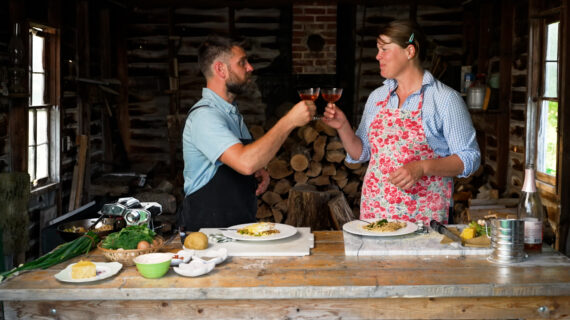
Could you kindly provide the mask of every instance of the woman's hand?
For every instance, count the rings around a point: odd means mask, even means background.
[[[258,185],[256,191],[256,196],[258,196],[264,193],[267,189],[269,185],[270,181],[270,177],[268,173],[265,169],[260,169],[254,173],[254,176],[258,182]]]
[[[345,115],[336,105],[332,103],[328,103],[325,109],[323,118],[321,120],[331,127],[335,129],[340,129],[344,125],[349,123]]]
[[[401,188],[405,190],[411,188],[417,181],[423,177],[424,173],[424,169],[422,165],[422,161],[414,161],[408,163],[397,169],[389,174],[389,181],[397,187]]]

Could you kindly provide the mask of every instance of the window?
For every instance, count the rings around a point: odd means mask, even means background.
[[[28,118],[28,172],[31,178],[32,188],[42,187],[59,181],[59,108],[56,104],[57,96],[58,60],[56,56],[56,34],[55,29],[31,25],[29,32],[30,49],[29,78],[29,84],[30,92]]]
[[[559,30],[560,24],[557,20],[556,22],[545,23],[544,37],[545,41],[544,45],[545,49],[542,67],[544,71],[541,89],[542,93],[539,97],[539,119],[537,141],[537,171],[547,176],[542,176],[542,180],[552,180],[554,183],[557,171],[558,143],[558,123],[559,87]],[[550,175],[554,179],[548,179]]]

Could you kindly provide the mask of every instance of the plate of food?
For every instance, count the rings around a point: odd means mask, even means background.
[[[343,230],[350,233],[358,235],[373,236],[381,237],[405,235],[416,231],[418,227],[417,224],[409,221],[382,219],[367,219],[365,220],[354,220],[344,224],[343,226]]]
[[[78,283],[89,282],[101,280],[108,278],[118,273],[122,269],[122,264],[118,262],[110,262],[106,263],[100,262],[93,262],[83,260],[69,265],[64,269],[55,275],[56,279],[63,282]]]
[[[292,226],[284,224],[264,222],[260,222],[258,223],[251,223],[236,225],[226,229],[222,230],[222,234],[227,237],[237,240],[254,241],[265,241],[283,239],[294,235],[297,233],[297,229]]]

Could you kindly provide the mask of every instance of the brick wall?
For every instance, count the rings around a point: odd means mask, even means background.
[[[307,2],[309,3],[293,4],[293,29],[292,48],[293,74],[336,74],[336,52],[337,20],[337,5],[324,2]]]

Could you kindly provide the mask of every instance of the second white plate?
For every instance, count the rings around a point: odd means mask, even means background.
[[[372,236],[381,237],[396,236],[408,234],[416,231],[418,227],[416,223],[406,221],[406,227],[405,227],[393,232],[377,232],[364,229],[363,226],[367,225],[367,223],[363,221],[359,220],[353,220],[343,225],[343,230],[350,233],[358,235]],[[369,223],[379,220],[377,219],[368,219]],[[396,221],[394,220],[387,220],[390,221]]]
[[[275,233],[265,236],[253,236],[241,234],[237,232],[237,230],[248,226],[254,223],[247,223],[233,226],[228,229],[237,229],[235,230],[226,230],[222,231],[222,234],[227,237],[237,240],[254,241],[265,241],[282,239],[287,238],[296,234],[298,230],[294,227],[289,225],[276,223],[275,227],[280,233]]]
[[[118,262],[110,262],[106,263],[98,262],[94,262],[96,269],[96,275],[95,277],[80,279],[73,279],[71,276],[71,271],[72,267],[75,263],[69,265],[64,269],[55,275],[56,279],[63,282],[78,283],[89,282],[96,281],[108,278],[118,273],[122,269],[122,264]]]

